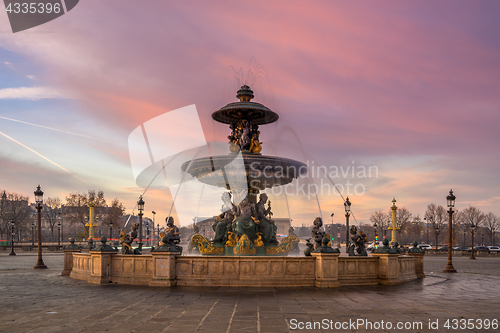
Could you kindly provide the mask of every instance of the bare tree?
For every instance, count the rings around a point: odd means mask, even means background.
[[[383,233],[386,229],[388,226],[388,222],[387,224],[388,218],[389,216],[381,211],[377,211],[379,212],[376,212],[370,216],[370,221],[375,224],[376,223],[378,228],[381,228],[382,232]]]
[[[433,203],[428,205],[426,211],[425,216],[427,223],[431,223],[433,227],[435,235],[435,246],[438,247],[438,242],[439,236],[443,229],[443,223],[446,222],[446,211],[442,205],[437,206]]]
[[[475,234],[477,230],[483,223],[485,219],[485,215],[478,208],[471,206],[469,206],[469,207],[461,211],[460,217],[463,222],[466,226],[467,230],[470,234]],[[472,247],[474,247],[474,244],[472,244]]]
[[[95,211],[97,216],[103,211],[102,208],[106,206],[106,201],[104,198],[104,193],[100,190],[96,192],[95,190],[89,190],[88,193],[83,194],[77,193],[73,193],[69,194],[66,198],[65,215],[69,220],[72,225],[76,223],[80,223],[84,227],[84,231],[85,237],[88,237],[88,228],[86,225],[86,217],[88,217],[89,211],[89,205],[92,200],[95,206]]]
[[[14,221],[15,231],[17,234],[17,239],[20,240],[21,234],[23,230],[27,230],[29,222],[30,212],[31,212],[28,201],[29,199],[28,197],[15,193],[6,193],[6,199],[4,203],[4,211],[2,220],[4,225],[4,230],[10,230],[10,221]]]
[[[44,220],[48,223],[51,230],[51,241],[54,242],[54,228],[58,220],[59,214],[61,207],[61,201],[58,197],[54,198],[52,198],[48,197],[45,201],[44,203],[42,212]]]
[[[396,212],[396,226],[399,228],[398,233],[398,239],[401,244],[402,240],[401,235],[407,233],[408,229],[411,224],[412,218],[412,213],[405,207],[399,207]],[[392,215],[392,211],[390,211],[391,216]]]
[[[491,212],[490,212],[484,216],[484,226],[490,238],[491,245],[495,245],[495,241],[494,236],[495,230],[498,230],[500,226],[500,220],[498,216]]]
[[[417,215],[413,217],[413,222],[412,220],[410,226],[411,224],[412,234],[413,232],[416,236],[416,239],[413,240],[417,240],[415,241],[420,242],[420,235],[424,234],[423,233],[423,225],[419,214],[417,214]]]
[[[119,228],[123,227],[120,224],[120,219],[123,215],[125,211],[125,208],[123,204],[116,198],[111,202],[111,206],[107,207],[105,210],[106,212],[103,217],[102,222],[107,225],[108,229],[110,225],[112,223],[115,228]]]

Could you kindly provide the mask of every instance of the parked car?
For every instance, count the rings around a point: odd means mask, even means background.
[[[448,246],[443,246],[439,248],[438,249],[438,250],[443,251],[448,251]]]
[[[453,248],[453,250],[464,251],[470,250],[469,249],[469,248],[462,246],[461,247],[457,247]]]
[[[490,253],[500,253],[500,247],[496,246],[489,246],[487,247]]]
[[[431,249],[432,249],[432,246],[428,244],[419,244],[418,246],[419,248],[424,250]]]
[[[474,246],[474,251],[488,251],[488,248],[484,246],[476,246],[475,248]]]

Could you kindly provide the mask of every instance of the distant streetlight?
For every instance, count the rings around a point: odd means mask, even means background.
[[[15,221],[13,219],[10,221],[11,225],[11,251],[9,255],[16,255],[16,253],[14,251],[14,229]]]
[[[139,212],[138,217],[139,215],[139,249],[142,249],[142,218],[144,209],[144,205],[145,203],[141,195],[138,202],[137,203]]]
[[[38,185],[38,186],[35,192],[34,192],[36,204],[37,214],[37,218],[38,248],[38,258],[37,262],[33,268],[37,269],[40,268],[47,268],[47,267],[44,263],[42,257],[42,245],[41,222],[41,212],[43,200],[43,194],[44,194],[40,187],[40,185]]]
[[[445,198],[447,198],[447,203],[449,210],[448,209],[449,219],[449,227],[448,248],[448,261],[446,266],[443,272],[450,273],[454,273],[458,272],[454,269],[452,262],[452,254],[453,238],[452,234],[453,234],[452,226],[453,208],[455,204],[455,200],[456,198],[454,195],[452,190],[450,190],[449,195]]]
[[[471,231],[471,239],[472,243],[471,250],[471,255],[469,259],[476,259],[474,255],[474,237],[476,225],[475,225],[473,221],[470,225]]]
[[[152,226],[153,232],[153,244],[155,240],[155,218],[156,212],[154,211],[152,211],[153,217],[153,222]],[[158,236],[159,238],[159,235]]]
[[[348,197],[347,197],[345,202],[344,202],[346,222],[346,253],[348,253],[349,234],[349,218],[351,210],[351,202],[350,202]]]
[[[60,246],[61,236],[61,223],[59,220],[58,225],[58,246]]]
[[[334,213],[331,214],[332,221],[330,229],[330,235],[331,233],[330,237],[332,240],[332,236],[334,238],[333,222]]]
[[[111,243],[112,238],[113,224],[112,220],[109,224],[109,226],[110,230],[109,228],[110,233],[109,236],[110,234],[109,238]]]

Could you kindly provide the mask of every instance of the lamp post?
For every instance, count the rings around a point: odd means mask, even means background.
[[[484,234],[482,234],[482,237],[481,246],[484,246]]]
[[[471,228],[471,239],[472,243],[471,250],[471,255],[469,259],[476,259],[474,255],[474,240],[475,228],[476,226],[473,221],[470,226]]]
[[[146,222],[147,232],[146,230],[147,242],[149,246],[149,241],[150,237],[149,236],[150,232],[149,227],[149,222]]]
[[[32,240],[32,247],[34,244],[34,237],[35,239],[34,232],[34,223],[32,220],[32,238],[31,236]]]
[[[435,228],[435,232],[436,240],[435,239],[436,243],[435,241],[436,247],[436,249],[437,251],[438,243],[439,232],[440,228],[438,223]]]
[[[160,227],[158,222],[157,226],[157,230],[158,238],[159,239],[158,244],[161,240],[160,235]]]
[[[154,211],[152,211],[153,217],[153,222],[152,226],[153,232],[153,244],[155,240],[155,218],[156,212]],[[159,238],[159,235],[158,236]]]
[[[16,255],[16,253],[14,251],[14,229],[15,221],[13,219],[10,221],[11,227],[11,251],[9,255]]]
[[[64,206],[61,206],[61,212],[58,213],[58,214],[60,218],[60,222],[57,224],[59,225],[61,230],[61,234],[60,236],[61,242],[64,238],[63,227],[63,214],[62,209],[63,209],[62,207]]]
[[[449,219],[449,227],[448,248],[448,261],[446,266],[443,272],[450,273],[454,273],[458,272],[454,269],[452,262],[452,253],[453,237],[452,222],[453,212],[454,214],[453,208],[455,204],[455,200],[456,198],[454,195],[452,190],[450,190],[449,195],[446,197],[449,210],[448,209]]]
[[[61,238],[61,223],[59,220],[58,225],[58,246],[62,245],[60,244]]]
[[[139,248],[141,251],[142,247],[142,219],[144,207],[145,202],[143,200],[142,195],[141,195],[138,202],[137,203],[139,212],[138,217],[139,215]]]
[[[334,237],[333,225],[333,221],[334,213],[331,214],[332,221],[330,229],[330,238]]]
[[[37,238],[38,246],[38,258],[37,262],[33,268],[37,269],[40,268],[47,268],[47,267],[44,263],[42,257],[42,245],[41,222],[41,212],[43,200],[43,192],[40,187],[40,185],[39,185],[34,193],[35,197],[37,213],[37,226],[38,240]]]
[[[426,244],[429,244],[429,239],[428,226],[428,222],[426,217],[424,217],[424,219],[426,226]]]
[[[348,253],[349,234],[349,221],[350,211],[351,202],[350,202],[348,197],[347,197],[345,202],[344,202],[346,222],[346,253]]]
[[[113,228],[113,223],[112,220],[109,224],[109,229],[110,227],[109,232],[110,232],[109,235],[109,239],[111,243],[112,240],[112,236],[113,232],[112,234]]]

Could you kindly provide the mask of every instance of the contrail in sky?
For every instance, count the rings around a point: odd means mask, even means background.
[[[11,137],[1,132],[0,133],[0,134],[4,136],[14,142],[18,144],[32,152],[54,165],[68,173],[74,176],[80,180],[88,184],[88,182],[87,182],[74,174],[73,174],[68,170],[56,163],[27,146],[18,141]]]
[[[0,116],[1,119],[3,119],[21,123],[29,125],[43,128],[47,129],[64,133],[74,135],[83,137],[88,138],[92,138],[89,136],[85,135],[71,132],[54,128],[49,127],[41,125],[31,123],[23,121]]]

